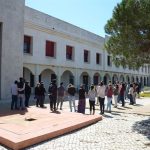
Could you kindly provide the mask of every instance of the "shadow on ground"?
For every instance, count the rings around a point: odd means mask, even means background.
[[[133,131],[135,131],[139,133],[140,134],[142,134],[149,139],[147,140],[150,140],[150,117],[146,120],[144,120],[136,122],[133,126]]]

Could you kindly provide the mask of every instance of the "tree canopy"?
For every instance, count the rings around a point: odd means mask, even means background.
[[[114,9],[113,12],[112,17],[109,21],[108,19],[106,26],[105,24],[105,32],[109,35],[110,35],[108,39],[105,44],[105,47],[108,53],[112,55],[112,59],[116,65],[128,66],[131,68],[137,69],[144,64],[150,64],[150,0],[122,0],[122,2],[118,4],[117,5]]]

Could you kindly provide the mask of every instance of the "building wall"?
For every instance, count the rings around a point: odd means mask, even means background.
[[[78,86],[82,82],[81,78],[81,74],[85,72],[89,75],[89,84],[93,83],[93,77],[95,73],[99,73],[99,81],[106,75],[110,81],[115,73],[119,81],[123,81],[127,81],[127,76],[129,76],[131,82],[132,78],[138,76],[139,80],[141,76],[148,76],[148,72],[144,72],[140,69],[139,71],[133,70],[129,70],[128,68],[116,67],[113,63],[111,67],[107,65],[107,59],[108,53],[104,49],[104,44],[107,37],[104,38],[94,34],[75,26],[63,21],[47,15],[38,11],[34,10],[30,8],[26,7],[25,12],[25,25],[24,31],[26,35],[33,37],[33,50],[32,48],[33,53],[28,55],[29,54],[24,54],[24,63],[29,66],[32,64],[37,64],[40,69],[42,65],[52,70],[55,70],[56,75],[57,73],[59,84],[63,80],[68,78],[68,75],[61,77],[65,70],[69,70],[67,71],[73,72],[73,76],[75,77],[75,85]],[[46,40],[48,40],[56,42],[56,58],[53,58],[45,56],[45,44]],[[73,61],[66,60],[66,45],[70,45],[74,47],[75,53],[75,57]],[[90,63],[84,63],[83,58],[83,53],[84,49],[89,50],[90,52]],[[100,53],[102,58],[101,65],[96,65],[96,53]],[[35,76],[40,75],[36,71]],[[63,67],[65,69],[59,69]],[[37,77],[36,81],[39,79]],[[67,80],[66,83],[67,85]]]
[[[0,20],[2,27],[2,37],[1,56],[1,76],[0,91],[1,95],[0,98],[3,99],[10,97],[10,90],[10,86],[14,80],[20,78],[18,77],[22,76],[23,61],[23,55],[22,51],[23,43],[24,21],[24,0],[1,0],[0,3]]]
[[[123,76],[126,79],[128,76],[130,79],[138,77],[140,79],[145,80],[149,77],[148,81],[150,84],[150,71],[144,71],[147,69],[145,67],[140,69],[139,71],[135,71],[127,69],[123,69],[122,67],[116,68],[112,63],[112,67],[108,67],[107,62],[107,53],[104,49],[104,44],[106,39],[90,32],[48,15],[25,6],[24,0],[0,0],[0,25],[1,29],[0,34],[0,78],[1,76],[0,85],[0,98],[5,99],[10,98],[10,86],[14,80],[18,80],[23,74],[25,78],[30,81],[32,74],[34,77],[34,86],[39,80],[39,75],[44,82],[45,82],[45,86],[48,87],[53,74],[57,74],[57,81],[58,85],[62,80],[66,86],[73,79],[77,88],[82,83],[85,76],[88,76],[88,84],[93,84],[93,76],[98,76],[98,81],[103,80],[105,76],[110,80],[114,77],[123,80]],[[49,57],[45,56],[45,44],[46,40],[54,41],[56,44],[56,57],[54,58]],[[23,41],[24,35],[32,36],[32,52],[29,54],[23,54]],[[66,45],[73,46],[75,51],[74,56],[75,56],[73,61],[66,60]],[[84,63],[83,58],[83,53],[84,49],[88,50],[90,55],[89,63]],[[102,59],[100,65],[96,65],[96,53],[100,53]]]

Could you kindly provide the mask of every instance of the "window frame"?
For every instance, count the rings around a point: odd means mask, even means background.
[[[86,49],[84,49],[83,54],[83,59],[84,63],[88,63],[89,65],[90,61],[90,51]],[[87,53],[87,56],[84,55]],[[86,61],[86,59],[87,59],[87,60]]]
[[[68,60],[68,61],[74,61],[74,47],[70,45],[66,45],[66,60]],[[68,51],[71,50],[71,53]],[[71,56],[70,55],[71,54]],[[70,53],[70,54],[69,54]]]
[[[52,58],[56,58],[56,42],[50,40],[46,40],[45,43],[45,56],[48,57]],[[53,55],[50,54],[52,52],[47,52],[52,49],[50,48],[52,47],[48,47],[48,44],[53,44],[52,48],[53,52],[52,53]],[[49,49],[48,50],[48,48],[49,48]],[[48,54],[48,53],[49,53],[49,54]]]
[[[24,54],[30,54],[31,55],[33,54],[33,36],[30,36],[30,35],[24,35],[24,47],[23,47],[23,52]],[[28,48],[25,48],[25,43],[27,43],[27,46]],[[26,41],[29,39],[29,41],[28,42],[25,42]],[[29,44],[29,47],[28,47],[28,44]],[[26,51],[25,49],[27,49]],[[25,38],[28,38],[28,39]],[[29,43],[28,42],[29,42]]]

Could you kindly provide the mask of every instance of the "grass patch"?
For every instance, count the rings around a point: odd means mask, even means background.
[[[149,97],[150,99],[150,92],[144,92],[139,94],[141,95],[139,96],[144,97]]]

